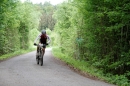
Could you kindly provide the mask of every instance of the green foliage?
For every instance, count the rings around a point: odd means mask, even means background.
[[[52,32],[49,28],[46,28],[47,35],[51,35],[51,31]]]
[[[56,8],[59,9],[55,11],[54,15],[53,15],[57,22],[55,26],[55,30],[54,31],[59,35],[56,37],[59,37],[54,39],[58,41],[60,42],[58,42],[61,49],[63,53],[67,53],[68,55],[73,56],[75,51],[72,51],[75,49],[76,45],[75,44],[74,46],[75,42],[77,36],[75,36],[77,32],[77,27],[75,26],[74,28],[73,26],[76,21],[71,16],[76,10],[71,7],[73,6],[66,4],[68,3],[63,3]],[[76,16],[75,14],[74,16]],[[72,22],[73,21],[75,22]]]
[[[59,42],[60,36],[60,35],[53,31],[53,33],[52,31],[50,36],[51,40],[51,45],[54,46],[60,46],[60,40]]]
[[[120,0],[106,0],[102,1],[92,0],[81,0],[83,1],[76,0],[72,0],[74,1],[69,0],[68,2],[58,5],[57,9],[53,15],[56,20],[55,30],[56,32],[60,37],[58,37],[60,45],[59,46],[61,50],[61,52],[73,57],[74,58],[87,61],[88,62],[94,66],[100,69],[105,73],[110,73],[116,75],[121,75],[120,79],[121,78],[122,82],[119,82],[119,80],[117,76],[117,81],[114,81],[120,83],[119,85],[123,84],[125,86],[123,83],[129,82],[129,80],[126,80],[126,82],[122,81],[124,77],[130,79],[130,76],[126,75],[126,72],[129,71],[130,66],[129,64],[130,60],[129,55],[130,57],[130,20],[130,14],[129,16],[130,8],[130,4],[129,0],[123,0],[121,3]],[[82,39],[82,41],[78,40],[78,42],[77,39]]]
[[[18,24],[18,20],[17,20],[15,15],[16,11],[15,13],[16,3],[12,0],[8,1],[5,1],[1,2],[1,11],[0,9],[1,14],[0,19],[2,20],[0,24],[1,24],[0,27],[0,34],[1,32],[0,37],[1,37],[0,40],[1,38],[0,45],[1,46],[0,51],[1,51],[0,54],[1,55],[5,53],[13,52],[13,51],[17,50],[20,45],[19,44],[19,36],[16,34],[18,34],[18,30],[16,29],[19,25]]]
[[[54,6],[49,3],[51,2],[45,2],[44,4],[40,4],[38,5],[41,9],[42,15],[40,19],[39,30],[40,31],[44,29],[49,28],[51,30],[53,30],[54,29],[55,21],[52,16],[55,9],[55,7]]]
[[[20,3],[19,0],[8,0],[10,1],[5,0],[4,1],[0,3],[1,4],[0,13],[1,13],[0,18],[1,19],[0,24],[0,47],[1,45],[0,50],[0,56],[6,54],[11,53],[17,51],[21,49],[25,49],[29,48],[29,44],[30,38],[29,33],[30,35],[30,30],[36,28],[34,29],[38,28],[40,16],[40,11],[37,10],[38,7],[37,6],[32,4],[28,2],[24,3]]]
[[[119,86],[129,86],[130,84],[129,82],[128,84],[129,81],[126,77],[125,75],[119,75],[121,76],[117,75],[114,76],[110,74],[105,75],[109,78],[106,78],[108,82],[109,81],[111,83],[117,84]]]
[[[91,62],[89,63],[95,63],[94,65],[100,68],[104,68],[105,73],[107,71],[112,72],[113,74],[117,73],[120,74],[125,73],[127,69],[123,68],[125,67],[126,58],[128,59],[127,55],[129,55],[128,52],[130,47],[128,43],[130,34],[129,36],[128,34],[129,32],[129,24],[128,26],[129,21],[125,17],[129,18],[127,14],[129,9],[130,8],[128,8],[124,10],[124,5],[130,3],[127,3],[127,0],[122,3],[118,2],[118,0],[112,1],[100,1],[92,0],[94,1],[89,0],[80,2],[76,0],[74,2],[74,4],[78,5],[79,12],[81,13],[84,19],[83,20],[84,22],[80,28],[83,29],[81,33],[82,33],[83,39],[85,40],[84,47],[87,52],[83,53],[83,54],[87,55],[87,59]],[[116,4],[116,6],[115,6],[112,4]],[[122,54],[123,56],[125,58],[122,58]],[[85,9],[83,10],[80,9]],[[80,4],[77,4],[78,3]]]
[[[52,49],[53,53],[53,55],[63,61],[68,65],[74,68],[75,70],[82,71],[81,73],[86,74],[88,75],[86,76],[95,77],[95,78],[98,77],[98,79],[103,80],[104,80],[110,83],[117,84],[119,86],[129,86],[130,84],[128,83],[129,81],[126,77],[125,75],[119,75],[121,76],[117,75],[113,75],[109,73],[108,74],[104,74],[103,71],[104,70],[101,70],[97,68],[96,68],[90,64],[88,64],[90,63],[83,60],[77,60],[71,57],[66,54],[64,54],[62,53],[60,48],[58,47],[56,47]],[[130,73],[126,73],[129,75]]]
[[[29,44],[30,46],[28,47],[32,47],[34,43],[34,41],[36,38],[40,33],[38,30],[39,29],[31,29],[29,33]]]
[[[37,6],[35,6],[32,4],[28,2],[25,3],[20,6],[22,7],[18,9],[22,9],[22,14],[20,11],[20,13],[22,17],[23,18],[19,18],[21,19],[20,24],[19,30],[20,34],[20,38],[21,48],[26,49],[30,46],[28,46],[29,44],[29,38],[30,40],[29,36],[30,30],[33,29],[38,28],[39,22],[38,24],[39,20],[40,13],[41,12],[37,11]]]

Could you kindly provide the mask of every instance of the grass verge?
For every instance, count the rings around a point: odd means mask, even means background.
[[[31,48],[27,50],[19,50],[15,52],[6,54],[1,56],[0,57],[0,61],[5,60],[9,58],[23,54],[28,53],[28,52],[36,50],[36,48]]]
[[[75,60],[75,59],[69,56],[62,53],[61,52],[59,48],[53,48],[52,51],[53,51],[53,55],[57,58],[64,62],[72,68],[77,71],[78,69],[78,72],[86,76],[87,77],[94,79],[96,79],[104,81],[109,83],[118,85],[119,86],[130,86],[130,83],[127,82],[129,81],[125,76],[121,75],[121,76],[109,74],[105,74],[104,75],[103,70],[95,68],[96,67],[91,66],[91,64],[89,64],[89,62],[79,60]]]

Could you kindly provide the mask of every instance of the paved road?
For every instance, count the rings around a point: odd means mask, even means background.
[[[5,61],[0,62],[0,86],[114,86],[101,81],[93,80],[90,79],[80,75],[72,70],[68,67],[57,60],[53,58],[52,54],[51,53],[51,49],[47,48],[46,51],[44,58],[44,62],[43,66],[40,66],[36,64],[35,57],[35,53],[37,52],[31,52],[27,54],[22,55],[9,59]]]

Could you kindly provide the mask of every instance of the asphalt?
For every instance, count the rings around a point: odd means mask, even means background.
[[[51,52],[51,48],[47,48],[44,57],[43,66],[38,65],[37,66],[35,57],[36,51],[31,52],[23,55],[17,56],[7,60],[0,62],[0,86],[115,86],[110,84],[109,84],[102,81],[90,79],[91,78],[87,78],[74,71],[69,67],[58,60],[54,58]]]

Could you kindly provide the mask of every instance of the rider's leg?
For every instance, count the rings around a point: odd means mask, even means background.
[[[41,49],[43,50],[43,56],[45,52],[45,48]]]
[[[39,46],[37,46],[37,53],[36,53],[39,57]],[[40,45],[40,40],[39,43]]]
[[[37,53],[35,54],[39,55],[39,46],[37,46]]]
[[[39,52],[39,46],[37,46],[37,52]]]
[[[46,45],[45,47],[44,45],[42,51],[43,49],[43,57],[45,53],[45,51]]]

